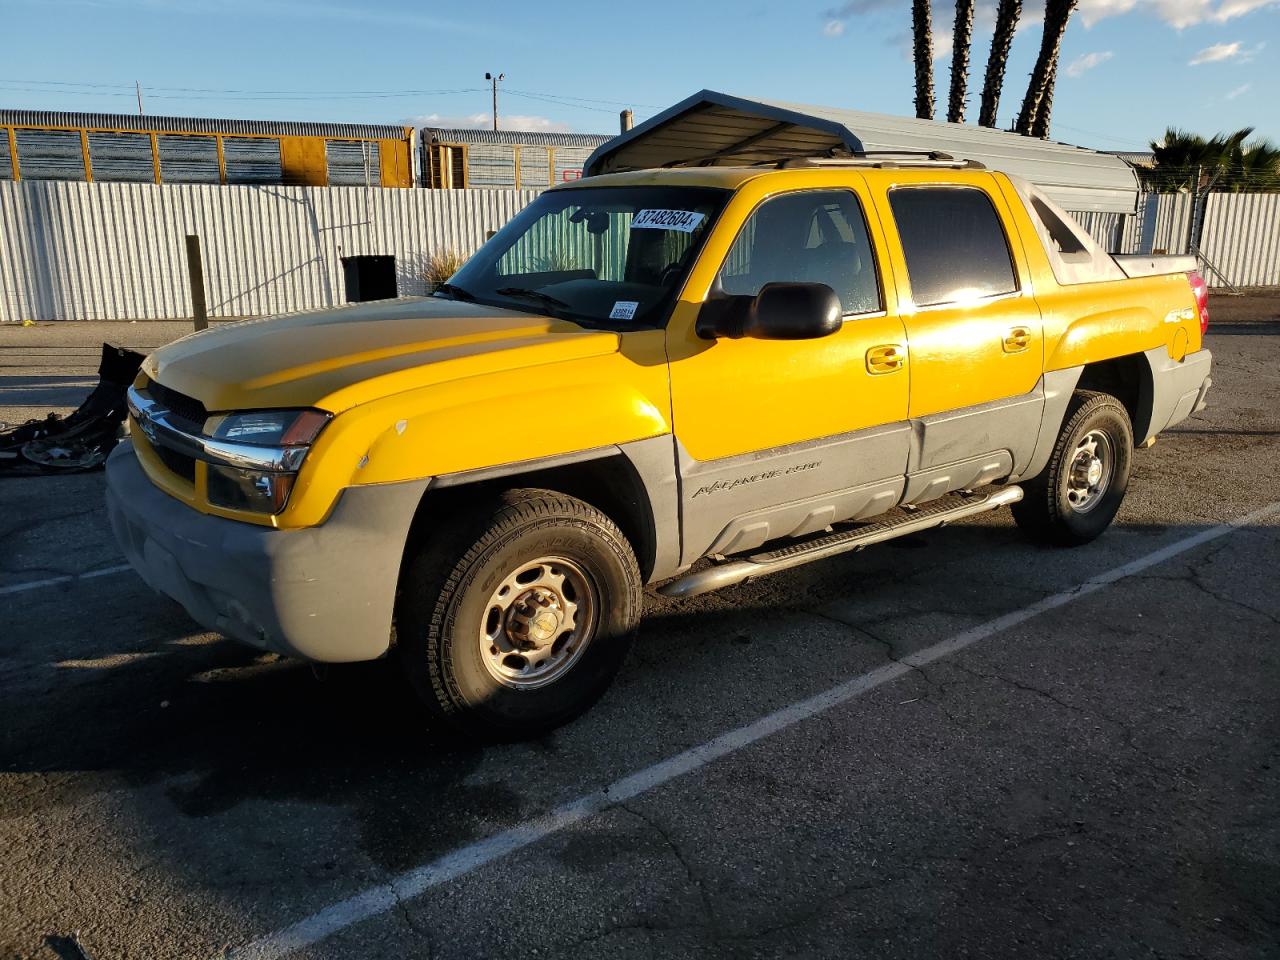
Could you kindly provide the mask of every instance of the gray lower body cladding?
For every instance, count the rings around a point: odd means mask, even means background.
[[[1211,373],[1212,354],[1208,349],[1188,354],[1180,361],[1170,358],[1165,347],[1146,351],[1145,356],[1151,370],[1151,396],[1142,400],[1149,417],[1141,436],[1135,436],[1135,442],[1140,444],[1182,421],[1205,405],[1206,395],[1212,384]]]
[[[130,443],[117,447],[107,464],[107,508],[113,531],[132,566],[152,588],[178,601],[199,625],[261,649],[323,662],[372,660],[388,652],[396,588],[407,533],[428,480],[347,489],[324,524],[300,530],[279,530],[201,514],[155,487],[144,473]]]
[[[740,554],[777,539],[807,536],[838,522],[866,520],[900,505],[927,503],[955,490],[980,487],[1010,477],[1032,461],[1046,411],[1044,380],[1028,394],[811,441],[708,462],[697,462],[677,444],[682,490],[683,561],[686,567],[704,555]]]

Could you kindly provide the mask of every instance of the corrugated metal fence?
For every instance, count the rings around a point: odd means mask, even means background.
[[[448,250],[469,254],[538,194],[533,190],[407,190],[265,186],[174,185],[21,181],[0,183],[0,323],[29,319],[146,319],[188,316],[189,296],[183,236],[195,232],[202,240],[210,316],[258,315],[334,305],[344,301],[340,257],[368,253],[396,255],[402,294],[425,293],[424,268],[431,254]],[[1213,194],[1206,205],[1201,249],[1217,269],[1235,285],[1280,285],[1280,194]],[[1093,234],[1113,252],[1185,252],[1191,211],[1189,195],[1144,196],[1137,216],[1078,215]],[[1208,270],[1211,285],[1221,282]]]
[[[1225,280],[1237,287],[1280,285],[1280,194],[1213,193],[1205,198],[1201,239],[1202,271],[1211,286],[1222,287]],[[1193,211],[1190,194],[1153,194],[1140,197],[1137,215],[1075,213],[1076,218],[1112,253],[1188,253]]]
[[[1208,199],[1202,238],[1202,249],[1213,265],[1236,286],[1263,286],[1280,285],[1280,193],[1264,194],[1211,194]]]
[[[424,269],[431,254],[448,250],[469,254],[536,196],[538,191],[490,190],[445,191],[309,187],[23,182],[0,183],[0,322],[27,319],[151,319],[185,317],[191,313],[183,237],[191,232],[201,238],[209,313],[213,317],[257,315],[337,305],[344,300],[340,257],[361,254],[395,254],[401,294],[425,293]]]

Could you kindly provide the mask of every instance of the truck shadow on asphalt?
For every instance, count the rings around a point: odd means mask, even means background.
[[[807,665],[821,663],[851,675],[882,663],[892,653],[869,638],[820,632],[821,616],[806,612],[833,601],[900,604],[903,610],[925,612],[931,602],[906,581],[995,549],[1009,551],[1012,564],[1041,563],[1055,553],[1024,543],[1011,527],[964,526],[914,537],[866,554],[842,557],[689,602],[651,598],[635,651],[613,691],[581,720],[535,743],[488,747],[468,744],[432,726],[390,661],[332,667],[321,682],[305,664],[270,658],[231,642],[197,635],[182,610],[158,603],[133,576],[113,589],[84,597],[75,623],[48,621],[45,630],[73,632],[53,639],[50,650],[75,644],[80,656],[50,662],[29,654],[3,679],[6,702],[29,704],[12,715],[0,740],[2,770],[41,781],[39,788],[4,792],[0,816],[35,816],[105,790],[163,784],[163,790],[136,793],[137,813],[148,835],[164,836],[170,825],[229,814],[246,801],[327,805],[348,810],[367,856],[389,871],[412,866],[565,799],[562,790],[603,783],[736,724],[705,691],[710,677],[747,720],[777,709],[776,692],[758,686],[761,660],[789,668],[794,689],[816,692],[831,684],[831,676]],[[103,611],[124,606],[145,646],[122,656],[108,629],[94,634],[86,624],[111,622]],[[800,651],[758,641],[762,625],[786,623],[804,640]],[[1009,596],[974,605],[981,617],[1027,601]],[[284,843],[307,827],[278,817]],[[485,763],[500,776],[475,777]],[[1089,554],[1072,551],[1082,565]]]

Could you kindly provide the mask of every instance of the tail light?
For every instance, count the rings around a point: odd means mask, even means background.
[[[1188,277],[1192,291],[1195,297],[1202,336],[1206,333],[1209,319],[1208,302],[1208,290],[1207,283],[1198,271],[1189,271]]]

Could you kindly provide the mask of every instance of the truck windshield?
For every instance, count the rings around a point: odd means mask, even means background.
[[[628,328],[662,326],[712,224],[729,197],[729,191],[708,188],[643,186],[582,188],[545,192],[518,214],[437,291],[436,295],[537,312],[589,325]]]

